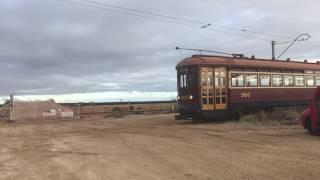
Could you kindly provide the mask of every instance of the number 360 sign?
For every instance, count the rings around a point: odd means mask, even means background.
[[[242,92],[241,94],[241,98],[250,98],[251,97],[251,93],[249,92]]]

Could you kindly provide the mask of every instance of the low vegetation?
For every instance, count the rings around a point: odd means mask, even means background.
[[[124,113],[122,109],[118,107],[114,107],[112,110],[112,114],[111,112],[112,116],[112,117],[117,118],[122,118],[124,115]]]
[[[285,122],[298,123],[298,121],[302,111],[297,109],[298,110],[282,110],[264,111],[262,110],[255,113],[251,113],[242,115],[239,120],[241,122],[259,123],[278,122]]]

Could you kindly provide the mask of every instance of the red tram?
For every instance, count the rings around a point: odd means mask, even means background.
[[[241,57],[208,56],[204,55],[195,55],[179,62],[176,67],[177,71],[177,88],[178,92],[177,103],[177,110],[179,114],[175,119],[212,119],[234,115],[236,116],[240,112],[262,108],[268,108],[290,106],[297,106],[308,105],[312,97],[312,91],[316,86],[320,86],[320,62],[314,63],[290,61],[290,59],[285,60],[279,60],[257,59],[254,56],[250,58]]]

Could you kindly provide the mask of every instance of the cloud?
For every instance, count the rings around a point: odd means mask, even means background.
[[[188,52],[180,53],[174,50],[175,46],[210,49],[234,53],[254,54],[258,57],[270,58],[271,54],[270,40],[284,41],[284,39],[254,34],[248,34],[214,26],[215,24],[248,29],[294,37],[301,33],[310,33],[313,40],[320,40],[319,23],[316,19],[320,2],[310,0],[292,3],[288,0],[280,1],[256,1],[250,0],[238,1],[234,0],[222,1],[198,1],[194,0],[186,1],[181,0],[173,1],[166,0],[158,1],[139,0],[129,1],[122,0],[116,1],[108,0],[100,1],[177,17],[212,23],[214,30],[208,30],[132,16],[110,11],[106,11],[74,4],[64,3],[58,0],[1,0],[0,15],[0,65],[2,69],[0,73],[0,95],[6,95],[11,92],[26,95],[74,94],[102,92],[129,92],[137,92],[146,94],[152,92],[161,92],[173,94],[176,88],[176,78],[175,65],[183,58],[192,54]],[[295,44],[285,56],[301,59],[317,59],[320,55],[318,49],[320,45],[315,46],[305,42]],[[279,53],[286,47],[278,45],[275,52]]]

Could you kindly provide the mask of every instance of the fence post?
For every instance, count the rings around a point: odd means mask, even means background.
[[[80,115],[81,110],[80,112],[81,104],[79,102],[78,107],[78,114],[77,118],[80,119],[81,118]]]
[[[10,96],[10,105],[9,110],[10,112],[9,117],[10,115],[9,120],[12,121],[14,120],[14,96],[12,93]]]

